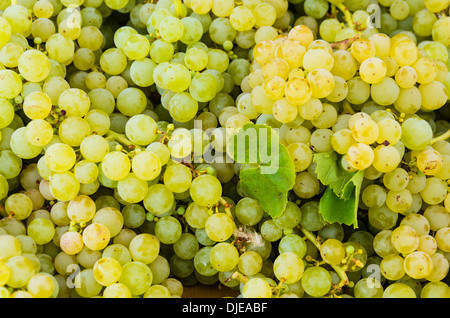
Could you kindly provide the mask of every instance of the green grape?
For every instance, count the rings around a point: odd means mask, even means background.
[[[123,226],[124,221],[123,220],[123,216],[120,212],[120,210],[113,207],[104,207],[97,210],[92,220],[92,222],[104,225],[108,228],[110,237],[114,237],[119,233]]]
[[[172,244],[176,242],[180,237],[182,233],[181,223],[173,216],[164,216],[156,222],[155,229],[155,234],[160,241],[165,244]]]
[[[144,208],[141,204],[134,203],[124,207],[121,211],[123,215],[124,225],[128,228],[134,229],[139,227],[144,223],[145,219],[145,215],[146,213]]]
[[[409,286],[403,283],[393,283],[384,289],[383,295],[382,298],[417,298],[415,293],[413,289]]]
[[[235,224],[231,217],[224,213],[214,213],[208,217],[205,223],[205,227],[206,233],[208,237],[217,242],[221,242],[225,241],[230,238],[233,234],[236,228]]]
[[[440,281],[445,278],[445,277],[448,273],[449,269],[449,265],[448,261],[445,257],[445,256],[439,253],[434,253],[430,255],[430,257],[432,261],[432,269],[431,273],[427,276],[426,275],[426,280],[433,282],[437,282]]]
[[[305,292],[309,295],[313,297],[321,297],[328,293],[331,287],[331,275],[327,270],[322,267],[310,267],[306,269],[301,278],[301,284]]]
[[[283,233],[283,229],[282,229],[275,224],[274,220],[266,220],[261,224],[260,231],[263,238],[270,242],[274,242],[279,240],[282,237]]]
[[[200,248],[199,243],[196,238],[194,234],[188,233],[182,233],[179,239],[173,244],[174,252],[176,255],[182,259],[192,259]]]
[[[403,218],[400,222],[400,225],[407,225],[415,229],[416,232],[419,237],[423,235],[428,235],[433,223],[429,221],[427,217],[428,216],[424,211],[424,214],[413,213],[405,216]],[[430,206],[430,207],[426,209],[431,215],[430,211],[431,212],[433,208],[438,208],[439,211],[439,206]],[[435,229],[433,225],[434,230],[436,230],[436,227]],[[445,211],[440,211],[437,213],[441,212]]]
[[[293,234],[284,235],[280,240],[278,248],[280,254],[287,252],[291,252],[295,253],[301,258],[303,258],[306,254],[306,252],[307,248],[306,243],[303,238],[296,234],[292,233]]]
[[[79,274],[75,276],[75,282],[74,280],[75,289],[78,295],[85,298],[89,297],[93,297],[99,295],[103,287],[103,286],[98,283],[94,277],[93,270],[94,269],[89,268],[81,270]]]
[[[9,268],[10,272],[9,278],[7,282],[7,286],[14,288],[18,288],[25,287],[31,278],[35,274],[35,270],[32,261],[26,257],[22,255],[18,255],[16,256],[12,256],[3,263]]]
[[[445,208],[441,205],[431,205],[424,210],[422,217],[426,219],[420,218],[420,221],[424,223],[428,226],[423,228],[426,230],[427,228],[428,230],[437,231],[442,228],[447,226],[450,222],[450,216]],[[419,227],[412,224],[408,224],[408,220],[405,220],[404,224],[410,225],[415,228]],[[417,232],[419,235],[423,234],[427,234],[429,233],[422,230]]]
[[[326,224],[319,212],[319,202],[314,200],[304,203],[301,207],[301,218],[300,225],[306,229],[310,231],[317,231],[323,228]]]
[[[422,298],[445,298],[449,297],[450,293],[450,291],[448,285],[443,282],[430,282],[425,285],[421,291],[420,296]]]
[[[52,195],[57,199],[61,201],[68,201],[74,198],[78,193],[80,188],[80,184],[73,173],[69,171],[64,171],[66,172],[55,173],[51,175],[50,180],[49,187]]]
[[[30,14],[25,6],[19,4],[15,4],[9,6],[4,10],[3,17],[9,24],[11,28],[11,33],[25,33],[31,28],[32,19]]]
[[[355,285],[354,288],[354,292],[355,298],[382,298],[383,293],[384,289],[380,282],[376,279],[372,277],[366,277],[368,278],[363,278],[358,281]]]
[[[391,238],[392,244],[397,251],[404,254],[413,252],[417,249],[419,242],[419,238],[415,229],[408,225],[401,225],[394,229],[392,233]]]
[[[142,233],[137,235],[130,241],[129,248],[133,261],[140,262],[145,263],[143,264],[148,264],[152,262],[156,259],[159,254],[160,248],[160,243],[157,237],[154,235],[146,233]]]
[[[240,272],[245,275],[248,276],[253,276],[260,272],[262,269],[263,265],[263,261],[261,255],[254,251],[247,251],[245,252],[239,256],[239,261],[237,265]]]
[[[169,298],[170,296],[170,291],[165,286],[159,285],[152,285],[145,293],[143,297],[146,298]]]
[[[127,286],[123,284],[119,283],[115,283],[106,287],[103,292],[103,298],[130,298],[132,297],[131,292]]]
[[[404,268],[407,275],[415,279],[421,279],[427,277],[432,272],[433,268],[433,262],[431,258],[427,253],[419,251],[415,251],[407,255],[404,260]]]
[[[2,41],[0,43],[0,47],[4,46],[9,40],[11,36],[11,27],[7,19],[3,17],[1,17],[0,20],[0,32]]]
[[[304,266],[303,260],[295,253],[291,252],[286,252],[281,254],[275,259],[273,267],[274,271],[274,274],[277,279],[282,280],[288,284],[292,284],[298,282],[303,276],[305,271]]]
[[[248,226],[255,225],[262,219],[264,212],[261,205],[258,200],[248,197],[244,197],[238,201],[236,205],[235,212],[237,219],[243,224]]]
[[[200,205],[207,206],[213,205],[217,203],[221,197],[222,193],[222,187],[220,181],[215,177],[211,175],[202,175],[193,179],[190,189],[190,194],[194,202]]]
[[[209,208],[205,206],[198,205],[197,203],[193,202],[191,202],[187,207],[185,212],[183,216],[188,224],[192,227],[196,229],[200,229],[204,228],[207,220],[210,214],[209,213]]]
[[[436,232],[435,235],[436,242],[439,249],[445,252],[449,252],[450,250],[449,238],[450,234],[450,227],[443,227]]]
[[[231,243],[221,242],[216,244],[211,248],[210,253],[210,262],[212,267],[216,270],[220,272],[225,272],[233,270],[237,266],[240,261],[240,257],[238,252],[236,248]]]
[[[94,265],[93,270],[93,274],[95,279],[100,285],[105,286],[110,286],[118,281],[122,273],[122,268],[120,264],[116,259],[109,257],[101,257]]]
[[[210,255],[211,255],[213,247],[209,246],[205,246],[200,249],[196,254],[193,260],[194,266],[196,270],[196,271],[205,276],[210,276],[215,275],[218,271],[218,270],[214,268],[212,264]]]
[[[387,192],[386,203],[387,207],[391,210],[398,213],[404,213],[411,208],[413,199],[412,200],[412,195],[410,191],[408,189],[404,189],[400,191],[392,191],[392,190]]]
[[[50,220],[43,218],[36,218],[29,223],[27,229],[27,235],[31,237],[37,244],[41,245],[49,243],[53,238],[55,234],[55,228],[54,224]]]
[[[152,283],[153,279],[153,275],[151,270],[146,264],[137,261],[133,261],[123,265],[122,268],[122,273],[118,281],[120,283],[126,285],[129,289],[131,294],[136,296],[144,294],[150,287]]]
[[[86,227],[83,231],[82,235],[84,244],[90,249],[96,251],[104,249],[108,244],[111,237],[108,227],[106,225],[99,223],[92,223]]]
[[[18,68],[21,75],[27,80],[31,82],[39,82],[44,80],[48,75],[50,71],[50,65],[49,58],[43,53],[37,50],[32,49],[28,50],[21,55],[18,60]],[[36,69],[35,65],[40,65],[40,67]]]
[[[158,216],[163,215],[169,212],[174,204],[174,194],[163,184],[152,184],[148,189],[146,197],[143,199],[143,203],[146,210]]]
[[[27,291],[35,298],[55,298],[58,294],[59,290],[59,286],[56,278],[47,273],[37,273],[31,277],[27,284]]]
[[[122,45],[123,51],[128,58],[132,60],[140,60],[144,58],[149,54],[150,50],[150,43],[146,37],[140,34],[132,34],[126,38]]]
[[[337,265],[341,263],[345,256],[345,251],[343,245],[340,240],[334,239],[328,239],[322,243],[322,246],[320,252],[322,259],[329,264],[333,265]]]
[[[272,296],[272,288],[270,284],[265,280],[263,278],[255,277],[256,278],[251,278],[245,283],[243,287],[242,294],[243,298],[271,298]]]
[[[420,84],[418,88],[421,94],[422,98],[422,107],[426,110],[430,111],[432,110],[436,110],[442,107],[446,103],[447,99],[447,90],[443,83],[436,81],[432,81],[424,84]]]
[[[2,243],[0,246],[0,260],[3,262],[12,257],[21,255],[22,251],[22,247],[19,240],[15,236],[7,234],[2,234],[4,235],[0,235],[0,242]]]
[[[420,192],[420,194],[424,202],[430,204],[438,204],[444,201],[445,198],[447,194],[445,189],[446,187],[445,181],[442,180],[436,177],[427,177],[425,188]]]
[[[197,19],[191,16],[181,18],[181,22],[183,26],[183,33],[179,41],[187,45],[196,43],[201,40],[201,38],[203,35],[204,31],[202,23]]]
[[[404,264],[404,258],[399,255],[395,254],[387,254],[382,260],[380,264],[380,268],[382,275],[386,278],[390,280],[397,280],[401,278],[405,275]]]
[[[79,223],[91,221],[94,216],[97,210],[96,205],[93,199],[86,195],[79,195],[69,201],[66,208],[67,217],[71,220],[75,221]]]
[[[285,209],[281,215],[277,217],[273,218],[273,220],[277,226],[283,229],[291,229],[298,225],[300,223],[301,217],[301,211],[299,207],[294,202],[288,201]]]

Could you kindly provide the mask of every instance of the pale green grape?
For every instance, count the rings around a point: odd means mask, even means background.
[[[385,288],[382,298],[417,298],[415,293],[413,289],[410,286],[403,283],[394,283]]]
[[[83,231],[82,236],[85,246],[92,250],[97,251],[104,249],[108,244],[111,237],[108,227],[106,225],[99,223],[92,223],[86,227]]]
[[[220,272],[225,272],[233,270],[240,262],[240,257],[238,251],[235,246],[229,243],[223,242],[215,244],[212,248],[210,252],[210,258],[211,266],[215,269]]]
[[[105,286],[110,286],[118,281],[122,273],[122,268],[120,264],[116,259],[108,257],[103,257],[97,261],[94,265],[93,270],[93,274],[95,279],[100,285]]]
[[[71,220],[75,221],[79,223],[91,221],[94,216],[97,210],[96,204],[92,198],[86,195],[77,195],[76,197],[70,200],[67,204],[66,210],[67,216]]]
[[[193,202],[191,202],[187,207],[185,212],[183,216],[188,224],[190,226],[196,229],[204,229],[207,220],[210,214],[209,213],[209,208],[205,206],[198,205],[197,203]]]
[[[198,251],[194,257],[193,262],[196,271],[205,276],[211,276],[217,274],[218,270],[213,267],[211,261],[211,257],[210,257],[213,247],[209,246],[204,246],[206,247],[203,247]]]
[[[158,216],[163,215],[169,212],[172,208],[174,204],[174,195],[172,191],[163,184],[152,184],[148,189],[146,197],[143,199],[143,203],[146,210]]]
[[[152,151],[142,151],[137,154],[132,158],[131,163],[132,170],[136,176],[140,179],[148,181],[149,180],[153,180],[160,174],[162,166],[160,158]]]
[[[182,233],[181,223],[173,216],[164,216],[156,222],[155,229],[155,234],[160,241],[165,244],[172,244],[176,242],[180,237]]]
[[[133,61],[131,65],[130,71],[130,75],[133,82],[137,85],[141,87],[147,87],[151,86],[154,82],[153,76],[153,72],[156,66],[155,62],[149,58],[145,58]]]
[[[242,291],[242,294],[244,298],[271,298],[272,296],[272,289],[270,285],[267,281],[262,278],[257,277],[255,278],[250,278],[245,284]]]
[[[231,217],[224,213],[217,213],[210,215],[207,219],[205,223],[205,227],[206,233],[208,237],[217,242],[222,242],[226,240],[232,236],[236,228],[235,224]]]
[[[193,179],[190,189],[190,194],[194,202],[204,206],[209,206],[213,205],[217,203],[221,197],[222,193],[222,186],[219,180],[215,177],[211,175],[202,175]]]
[[[149,267],[145,264],[141,262],[137,261],[133,261],[123,265],[122,268],[122,273],[119,279],[119,283],[126,285],[129,289],[132,295],[141,295],[145,293],[149,289],[151,285],[153,280],[153,276],[152,272]]]
[[[31,237],[37,244],[41,245],[46,244],[52,240],[55,233],[55,227],[52,221],[45,218],[36,218],[28,224],[27,231],[27,235]]]
[[[331,275],[327,270],[322,267],[310,267],[305,270],[301,279],[301,284],[305,292],[309,295],[313,297],[321,297],[325,295],[330,290],[331,286]]]
[[[1,248],[0,249],[0,261],[4,261],[12,257],[21,255],[22,251],[22,248],[19,239],[12,235],[6,234],[2,234],[4,235],[0,235]]]
[[[123,51],[128,58],[132,60],[140,60],[145,58],[149,54],[150,50],[150,43],[146,37],[140,34],[133,34],[128,36],[124,42],[122,47]]]
[[[93,297],[99,295],[103,287],[103,286],[98,283],[94,277],[92,268],[87,268],[82,270],[79,274],[75,276],[75,282],[74,280],[75,289],[78,295],[82,297]]]
[[[174,252],[176,255],[182,259],[192,259],[200,248],[199,242],[197,240],[194,234],[188,233],[182,233],[179,239],[173,244]]]
[[[6,284],[10,287],[15,288],[27,287],[26,286],[28,282],[35,273],[35,270],[32,261],[26,257],[22,255],[18,255],[16,256],[12,256],[3,263],[9,268],[10,272],[9,278]]]
[[[148,189],[148,185],[146,181],[142,179],[137,177],[134,173],[129,173],[125,178],[118,181],[117,186],[117,193],[120,197],[122,199],[129,203],[137,203],[143,200],[147,193]]]
[[[140,114],[144,111],[147,105],[147,97],[141,89],[134,87],[127,87],[120,92],[117,97],[116,105],[118,110],[124,115],[130,117]],[[137,118],[141,118],[141,116]]]

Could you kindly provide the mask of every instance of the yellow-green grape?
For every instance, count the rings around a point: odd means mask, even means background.
[[[352,167],[358,170],[363,170],[369,167],[373,163],[374,157],[374,151],[369,145],[361,143],[357,143],[349,147],[347,154],[346,153],[345,158]]]
[[[380,266],[381,274],[386,278],[390,280],[397,280],[401,278],[405,275],[404,264],[404,258],[401,256],[397,254],[387,254],[381,261]]]
[[[4,209],[6,213],[10,216],[15,218],[18,220],[24,220],[28,218],[33,210],[33,203],[30,197],[23,193],[13,193],[5,200],[4,205]]]
[[[75,51],[75,45],[72,39],[65,35],[59,33],[55,33],[48,38],[45,47],[48,53],[48,57],[60,63],[64,63],[72,58]]]
[[[421,291],[420,296],[422,298],[444,298],[449,297],[450,293],[450,289],[449,289],[448,285],[443,282],[428,282]]]
[[[420,251],[415,251],[405,256],[404,262],[404,268],[407,275],[415,279],[422,279],[430,275],[433,269],[433,262],[431,258],[427,253]]]
[[[188,167],[179,163],[175,163],[165,168],[163,180],[165,185],[174,193],[181,193],[186,191],[190,188],[192,181],[192,173]]]
[[[282,123],[287,123],[291,122],[297,117],[298,113],[298,108],[295,104],[290,103],[288,99],[283,97],[283,98],[276,100],[274,104],[273,105],[273,115],[275,119]]]
[[[90,105],[90,101],[88,95],[82,90],[78,88],[70,88],[63,91],[60,95],[58,101],[58,105],[61,109],[65,111],[65,116],[71,117],[72,116],[77,116],[82,117],[89,111]]]
[[[416,84],[418,75],[417,74],[416,70],[411,66],[402,66],[396,71],[395,76],[395,80],[399,87],[404,88],[408,88],[412,87]]]
[[[357,142],[366,144],[370,144],[374,143],[377,139],[379,134],[379,127],[375,121],[369,117],[365,117],[355,121],[351,129],[353,136]]]
[[[443,1],[429,0],[425,0],[424,3],[425,7],[432,12],[436,13],[441,11],[448,7],[450,3],[448,0]]]
[[[37,218],[33,220],[28,224],[27,235],[31,237],[37,244],[42,245],[49,243],[53,238],[55,234],[55,226],[51,220],[44,218]]]
[[[92,162],[100,162],[106,155],[109,151],[109,145],[105,138],[101,136],[97,135],[91,135],[85,138],[84,138],[80,145],[80,151],[84,158]]]
[[[262,41],[256,44],[253,49],[253,55],[256,62],[260,65],[262,65],[270,60],[275,57],[277,46],[273,41],[265,40],[267,41]]]
[[[28,282],[35,273],[35,269],[33,263],[30,259],[23,255],[16,255],[18,256],[13,256],[7,259],[4,263],[9,269],[10,273],[9,278],[7,282],[7,286],[14,288],[19,288],[26,287]]]
[[[162,165],[161,166],[161,161],[159,157],[155,153],[151,151],[142,151],[137,154],[133,157],[131,162],[132,170],[136,176],[140,179],[148,181],[153,180],[160,174]]]
[[[237,265],[241,262],[239,254],[235,246],[229,243],[223,242],[215,244],[212,248],[210,252],[210,261],[213,268],[220,272],[225,272],[233,270]]]
[[[230,21],[230,23],[235,30],[240,31],[247,31],[251,29],[255,26],[256,20],[252,10],[248,7],[244,5],[240,6],[236,6],[231,12],[229,17]]]
[[[301,278],[301,284],[305,292],[309,295],[313,297],[321,297],[327,294],[331,287],[331,276],[329,272],[325,268],[313,266],[306,269],[303,274]]]
[[[419,90],[422,96],[422,107],[426,110],[430,111],[431,110],[436,110],[444,106],[448,98],[447,95],[447,90],[443,83],[435,80],[429,83],[419,85]]]
[[[392,244],[397,251],[401,253],[406,254],[414,252],[417,248],[419,243],[419,238],[416,231],[411,227],[407,225],[401,225],[393,230],[391,237]]]
[[[9,40],[11,36],[11,27],[8,21],[3,17],[1,17],[0,20],[0,39],[1,37],[0,47],[4,46]]]
[[[411,206],[413,202],[413,200],[412,195],[408,189],[404,189],[400,191],[388,191],[386,200],[386,204],[390,210],[391,210],[398,213],[405,213]]]
[[[301,279],[304,274],[305,270],[303,261],[297,253],[291,252],[286,252],[281,254],[275,259],[274,264],[274,274],[278,279],[283,281],[288,284],[292,284],[297,282]]]
[[[80,233],[73,231],[68,231],[63,234],[60,239],[59,243],[61,248],[66,254],[71,255],[75,255],[79,253],[83,248],[84,245],[82,237]]]
[[[306,78],[311,88],[311,93],[312,97],[318,98],[322,98],[326,97],[332,93],[334,89],[335,84],[334,77],[331,72],[326,69],[319,68],[313,70],[309,72]]]
[[[260,254],[254,251],[247,251],[245,252],[239,256],[239,260],[237,265],[240,272],[245,275],[247,276],[251,276],[255,275],[261,271],[263,264],[263,260]]]
[[[68,202],[67,209],[67,215],[69,219],[78,223],[86,223],[92,220],[97,209],[95,203],[93,199],[86,195],[79,195],[74,198]]]
[[[323,242],[320,250],[320,254],[323,260],[327,263],[331,265],[338,265],[341,263],[345,256],[345,250],[341,241],[340,241],[336,239],[330,238]]]
[[[28,10],[28,8],[23,5],[19,4],[12,4],[4,9],[3,18],[7,20],[11,28],[11,33],[26,34],[29,30],[31,26],[32,20],[31,14]]]
[[[432,235],[426,234],[422,234],[424,235],[419,236],[419,244],[417,250],[418,251],[424,252],[431,256],[437,251],[437,243],[435,239]]]
[[[253,277],[255,278],[251,278],[245,283],[243,287],[242,294],[244,298],[271,298],[272,296],[272,288],[268,282],[267,281],[263,279],[258,277]]]
[[[100,58],[100,66],[105,73],[111,75],[117,75],[121,73],[126,69],[127,65],[127,57],[125,53],[121,50],[117,48],[110,48],[103,52]]]
[[[445,252],[449,252],[450,250],[449,237],[450,239],[450,227],[444,227],[440,229],[435,233],[435,238],[439,249]]]
[[[74,166],[76,159],[76,153],[72,147],[64,143],[56,143],[49,146],[45,154],[45,158],[48,168],[54,172],[64,172],[70,170]]]
[[[365,60],[372,57],[375,57],[376,51],[375,45],[369,40],[367,39],[358,39],[354,42],[353,42],[350,48],[350,51],[353,57],[360,63],[361,63]]]
[[[312,95],[312,89],[308,81],[304,78],[296,76],[298,77],[293,77],[287,80],[285,88],[285,96],[290,103],[297,105],[301,105],[307,103],[310,99]]]
[[[418,58],[412,66],[416,72],[417,76],[417,83],[421,84],[425,84],[430,83],[436,78],[437,74],[437,67],[433,60],[429,58]]]
[[[146,292],[151,285],[153,280],[153,275],[149,267],[146,264],[136,261],[126,263],[122,267],[122,273],[118,283],[124,284],[129,290],[132,295],[140,295]]]
[[[104,289],[103,294],[103,298],[131,298],[132,296],[130,289],[124,284],[119,283],[116,283],[109,285]]]
[[[5,262],[0,262],[0,286],[4,286],[7,282],[10,276],[10,271],[8,267],[3,263]]]
[[[448,274],[449,268],[449,264],[444,255],[440,253],[434,253],[430,255],[433,264],[431,273],[427,276],[426,277],[425,279],[432,282],[438,282],[446,278],[444,277]]]
[[[22,89],[22,82],[19,75],[15,71],[8,69],[0,70],[0,96],[2,100],[7,99],[11,99],[17,97],[20,93]]]
[[[380,82],[384,78],[386,74],[386,65],[384,61],[376,57],[372,57],[367,59],[362,62],[359,69],[359,73],[362,79],[366,82],[371,84],[375,84]]]
[[[334,63],[333,55],[325,49],[318,48],[316,49],[308,49],[303,56],[303,60],[302,65],[305,71],[309,72],[318,68],[325,69],[331,71],[333,67]]]
[[[417,298],[417,296],[413,288],[406,284],[402,283],[394,283],[385,288],[382,298]]]
[[[351,130],[349,129],[341,129],[337,131],[332,134],[331,139],[331,145],[334,151],[338,153],[343,155],[347,153],[349,148],[353,145],[356,144],[356,140],[354,138]]]
[[[400,67],[405,66],[410,66],[417,60],[418,56],[418,49],[416,45],[413,40],[406,36],[401,38],[396,41],[391,38],[390,56],[394,58]]]
[[[156,141],[146,146],[146,150],[154,153],[158,156],[161,162],[161,166],[163,166],[167,164],[170,159],[170,151],[166,145],[158,141]]]
[[[133,34],[126,38],[124,42],[122,47],[123,51],[128,58],[132,60],[140,60],[144,58],[149,54],[150,50],[150,43],[148,39],[144,36],[140,34]]]
[[[35,274],[31,277],[27,284],[27,291],[35,298],[55,298],[58,294],[59,290],[59,286],[57,281],[54,277],[47,273],[43,272]]]
[[[103,257],[97,261],[94,265],[93,270],[93,274],[96,281],[103,286],[107,286],[111,285],[115,283],[119,280],[122,273],[122,268],[120,264],[116,259],[109,257]]]
[[[46,93],[38,91],[33,91],[27,95],[24,99],[23,104],[23,110],[26,116],[32,120],[41,119],[45,119],[49,114],[52,108],[52,102],[50,98]]]
[[[20,241],[15,236],[7,234],[5,234],[0,236],[0,243],[2,243],[0,246],[0,260],[3,262],[12,257],[21,255],[22,253],[22,249]]]
[[[83,231],[82,235],[83,241],[86,246],[92,250],[98,251],[104,249],[109,243],[111,237],[110,232],[107,226],[103,224],[99,223],[92,223],[86,227]]]
[[[265,94],[271,99],[277,101],[275,100],[281,99],[284,95],[284,93],[286,81],[282,78],[278,76],[273,76],[265,80],[263,86]]]
[[[102,160],[102,171],[106,177],[112,180],[117,181],[124,179],[129,173],[131,168],[131,162],[129,158],[125,153],[118,151],[112,151],[107,154]]]
[[[137,235],[130,241],[129,248],[133,261],[140,262],[145,263],[143,264],[148,264],[152,262],[156,259],[159,254],[160,248],[160,243],[156,236],[151,234],[146,233],[142,233]]]
[[[305,143],[295,142],[297,143],[292,143],[289,145],[287,147],[288,152],[294,163],[294,165],[296,172],[300,172],[305,170],[308,168],[312,161],[313,157],[313,152],[310,147],[306,144]]]
[[[396,148],[390,145],[384,146],[386,145],[380,145],[373,149],[374,154],[374,158],[372,164],[374,168],[378,171],[385,173],[392,171],[397,168],[400,163],[402,158],[400,154]]]
[[[38,18],[49,18],[53,15],[54,9],[53,5],[50,1],[46,0],[41,0],[43,1],[36,1],[33,6],[33,11],[34,15]]]
[[[301,25],[301,24],[293,27],[288,33],[288,39],[292,39],[295,40],[300,41],[301,45],[303,45],[306,49],[314,40],[314,34],[311,29],[306,26],[307,25]]]
[[[334,75],[333,77],[334,79],[334,86],[333,90],[330,94],[326,96],[326,99],[332,102],[340,102],[344,100],[347,96],[348,92],[348,85],[347,83],[342,77]]]
[[[448,35],[446,35],[446,31],[450,25],[450,21],[449,17],[442,17],[433,25],[432,32],[432,37],[433,41],[436,41],[442,43],[448,47],[450,44],[450,40],[448,39]]]
[[[274,57],[264,64],[261,67],[262,74],[264,78],[265,79],[269,78],[273,76],[278,76],[284,79],[285,81],[288,77],[289,73],[289,64],[283,59],[278,57]]]
[[[215,176],[209,175],[201,175],[193,180],[190,189],[190,193],[193,200],[200,205],[206,206],[210,206],[216,204],[219,200],[222,194],[222,186],[219,180]]]
[[[425,203],[432,204],[438,204],[444,201],[447,194],[447,190],[445,190],[446,186],[446,182],[445,181],[433,176],[431,176],[426,179],[426,184],[424,188],[420,193],[421,196]]]
[[[26,137],[29,143],[35,146],[43,146],[48,144],[53,138],[53,129],[50,123],[45,120],[41,119],[36,119],[29,122],[26,127]]]
[[[105,225],[108,228],[111,238],[115,237],[119,233],[123,226],[124,221],[122,213],[116,208],[112,207],[103,207],[96,212],[92,220],[92,222]]]
[[[299,115],[306,120],[312,120],[318,117],[319,117],[322,112],[323,108],[323,105],[320,99],[312,97],[309,100],[304,103],[299,105],[298,107]]]
[[[168,288],[162,285],[156,284],[157,285],[153,285],[144,293],[143,298],[169,298],[171,297],[170,292]]]
[[[442,169],[444,161],[443,162],[443,157],[439,152],[435,150],[430,148],[431,149],[426,149],[420,152],[416,157],[417,167],[423,174],[428,175],[434,175]]]
[[[226,241],[235,232],[236,226],[234,222],[231,217],[224,213],[216,213],[208,217],[206,221],[205,226],[206,233],[213,241],[220,242]]]
[[[288,64],[291,69],[300,68],[303,64],[303,58],[305,54],[306,50],[304,46],[298,40],[290,39],[288,38],[278,45],[276,49],[275,56],[284,59]]]
[[[91,129],[88,121],[84,118],[76,116],[72,116],[64,119],[61,123],[58,128],[58,134],[61,141],[73,147],[79,147],[84,139],[91,134]]]

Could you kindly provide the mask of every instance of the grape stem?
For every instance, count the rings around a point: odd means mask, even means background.
[[[231,213],[231,206],[222,196],[219,200],[219,203],[223,205],[224,207],[225,212],[232,220],[233,218],[233,217]]]
[[[330,265],[338,275],[340,278],[340,282],[336,285],[334,286],[334,290],[338,290],[344,286],[349,284],[349,280],[347,275],[345,271],[345,266],[344,268],[340,266],[330,264]],[[308,240],[312,242],[316,247],[320,252],[322,247],[321,245],[317,238],[309,231],[301,227],[300,228],[300,229]]]
[[[341,3],[339,3],[335,5],[340,11],[344,13],[345,20],[347,23],[349,28],[354,29],[353,19],[351,14],[347,7]]]
[[[430,145],[431,145],[437,142],[438,141],[445,140],[449,138],[450,138],[450,129],[448,130],[446,130],[448,131],[444,133],[432,139],[431,138]]]
[[[106,140],[111,141],[115,140],[130,150],[134,150],[136,147],[135,145],[122,134],[117,133],[111,130],[110,129],[106,135]]]

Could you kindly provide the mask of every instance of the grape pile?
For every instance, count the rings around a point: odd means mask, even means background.
[[[450,298],[450,71],[450,0],[114,0],[0,0],[0,298],[144,298],[183,297],[184,287],[200,284],[230,289],[242,298]],[[294,183],[278,177],[276,185],[287,188],[286,203],[280,213],[274,215],[241,176],[262,163],[236,161],[229,143],[244,127],[269,127],[276,135],[279,146],[287,151]],[[330,217],[329,201],[340,203]]]

